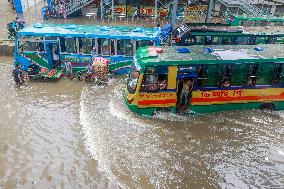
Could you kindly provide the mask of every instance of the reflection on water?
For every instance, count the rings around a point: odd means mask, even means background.
[[[253,188],[284,188],[284,145],[283,141],[284,127],[284,112],[240,111],[186,117],[164,112],[159,113],[153,118],[140,117],[130,112],[123,103],[122,88],[125,81],[125,77],[119,77],[112,79],[108,86],[91,86],[85,82],[63,79],[57,82],[30,82],[27,87],[15,88],[10,72],[11,64],[0,63],[0,104],[1,108],[0,117],[0,188],[33,188],[104,188]],[[4,60],[0,58],[0,62],[11,62],[12,59]]]

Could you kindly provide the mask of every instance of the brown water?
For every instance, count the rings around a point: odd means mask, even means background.
[[[124,104],[121,90],[124,86],[125,78],[119,77],[111,80],[108,86],[94,86],[75,80],[62,79],[57,82],[27,82],[28,86],[16,89],[10,73],[12,59],[2,57],[0,61],[0,108],[0,188],[284,188],[284,112],[262,112],[258,110],[218,113],[209,115],[184,117],[168,113],[161,113],[150,119],[137,116],[131,113]]]

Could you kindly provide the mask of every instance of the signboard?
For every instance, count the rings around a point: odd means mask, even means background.
[[[124,5],[118,5],[114,6],[114,14],[116,15],[120,15],[124,14],[125,16],[126,12],[126,6]]]
[[[155,8],[150,6],[141,6],[140,9],[140,15],[145,16],[151,16],[155,15]]]
[[[206,5],[190,5],[185,7],[185,21],[187,22],[196,23],[200,23],[205,22],[206,14],[207,14],[208,6]]]

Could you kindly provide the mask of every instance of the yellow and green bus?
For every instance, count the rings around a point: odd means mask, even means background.
[[[205,113],[229,110],[249,109],[253,109],[257,108],[261,109],[280,110],[284,110],[284,73],[283,69],[284,59],[284,45],[276,45],[263,45],[259,47],[247,45],[239,46],[215,46],[169,47],[146,47],[138,49],[129,75],[126,89],[124,94],[126,103],[129,109],[141,115],[152,115],[157,110],[163,109],[175,112],[198,113]]]

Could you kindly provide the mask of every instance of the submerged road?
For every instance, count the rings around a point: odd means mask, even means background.
[[[0,59],[0,108],[0,188],[203,188],[284,188],[284,112],[263,112],[258,110],[226,112],[208,115],[184,117],[168,113],[159,113],[153,118],[145,118],[137,116],[130,112],[123,103],[122,90],[126,77],[119,77],[112,79],[108,86],[91,86],[87,83],[74,80],[62,79],[57,82],[29,82],[27,86],[16,89],[10,73],[12,58],[1,58]]]

